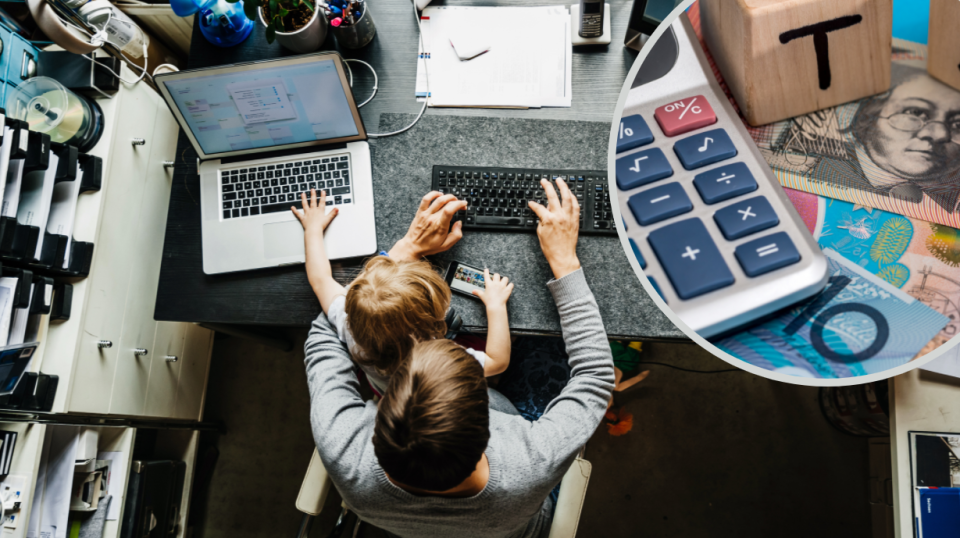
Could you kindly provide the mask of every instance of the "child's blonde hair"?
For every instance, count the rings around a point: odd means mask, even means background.
[[[353,358],[361,364],[372,367],[381,375],[388,377],[397,369],[402,359],[408,356],[415,343],[443,337],[446,332],[445,315],[450,303],[450,288],[427,261],[399,262],[384,256],[378,256],[368,261],[364,269],[347,290],[345,308],[353,338],[363,355]]]

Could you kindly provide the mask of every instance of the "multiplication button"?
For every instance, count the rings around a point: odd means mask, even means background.
[[[639,115],[632,115],[621,120],[618,131],[617,145],[616,149],[617,153],[631,150],[653,142],[654,138],[651,131],[643,117]]]
[[[657,147],[634,153],[618,158],[616,162],[617,187],[622,190],[628,190],[671,176],[673,171],[663,152]]]
[[[732,241],[775,226],[779,223],[779,219],[769,202],[762,196],[757,196],[725,207],[714,214],[714,219],[726,239]]]
[[[650,233],[647,239],[666,274],[680,299],[687,300],[733,284],[734,278],[703,223],[698,218],[691,218],[665,226]]]
[[[713,204],[751,192],[758,188],[757,183],[745,163],[733,163],[696,175],[693,183],[704,202],[708,204]]]

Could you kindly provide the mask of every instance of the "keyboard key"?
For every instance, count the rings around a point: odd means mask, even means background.
[[[664,133],[669,137],[676,136],[716,123],[717,119],[711,106],[703,95],[699,95],[682,99],[660,107],[655,110],[654,116]]]
[[[651,143],[654,139],[653,135],[651,131],[643,117],[639,115],[633,115],[620,120],[616,152],[619,153],[631,150]]]
[[[674,150],[685,169],[691,170],[705,166],[736,156],[738,152],[724,129],[713,129],[681,140],[674,145]]]
[[[694,179],[694,185],[704,202],[708,204],[716,203],[757,190],[757,183],[745,163],[735,163],[698,174]]]
[[[629,238],[629,242],[631,246],[634,255],[638,261],[639,264],[642,269],[646,269],[647,264],[638,247],[633,238]]]
[[[248,216],[249,216],[249,209],[245,207],[241,209],[241,216],[245,217]]]
[[[232,212],[232,216],[233,218],[237,218],[240,217],[240,209],[235,208],[231,210]]]
[[[645,226],[691,211],[694,207],[680,184],[675,182],[653,188],[631,196],[628,201],[628,205],[638,223]]]
[[[231,211],[229,210],[224,210],[223,213],[223,218],[226,219],[231,218]]]
[[[735,255],[744,272],[750,277],[755,277],[798,262],[801,257],[789,237],[785,232],[780,232],[745,243],[736,248]]]
[[[648,241],[680,299],[687,300],[733,284],[734,278],[704,225],[698,218],[691,218],[665,226],[648,234]]]
[[[658,148],[652,148],[647,150],[624,156],[617,159],[616,164],[617,186],[622,190],[629,190],[670,176],[674,173],[663,152]]]
[[[337,187],[339,188],[334,188],[332,189],[332,193],[333,195],[337,195],[346,194],[350,192],[350,188],[348,187]]]
[[[666,300],[659,286],[656,281],[653,277],[647,276],[648,279],[650,283],[656,292],[665,303],[667,301]]]
[[[234,200],[237,198],[237,193],[226,193],[222,195],[222,197],[223,201]]]
[[[726,239],[735,240],[760,231],[770,228],[779,224],[779,219],[769,202],[762,196],[758,196],[731,205],[720,210],[714,214],[714,219]]]

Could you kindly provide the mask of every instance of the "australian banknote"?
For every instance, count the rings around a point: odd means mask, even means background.
[[[921,355],[939,346],[960,333],[960,230],[939,224],[919,220],[888,212],[790,189],[784,189],[803,220],[822,248],[830,248],[847,259],[948,317],[949,322],[921,351]]]
[[[828,261],[829,281],[825,289],[817,296],[780,313],[772,319],[753,326],[737,334],[714,342],[717,347],[755,366],[796,376],[823,378],[848,378],[883,372],[908,362],[948,324],[948,318],[831,249],[823,249]]]

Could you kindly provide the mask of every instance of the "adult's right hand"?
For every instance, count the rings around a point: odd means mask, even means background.
[[[391,258],[403,260],[417,260],[423,257],[445,251],[451,247],[462,238],[462,222],[457,222],[451,227],[451,218],[459,211],[467,208],[467,202],[459,200],[454,196],[450,194],[443,195],[436,191],[432,191],[423,197],[420,205],[407,233],[388,253]]]
[[[547,208],[533,201],[528,202],[529,207],[539,218],[537,232],[541,248],[554,274],[554,279],[559,279],[581,268],[576,252],[576,247],[578,236],[580,207],[577,200],[563,180],[558,179],[557,184],[560,191],[559,198],[552,184],[544,179],[541,184],[545,191],[548,202]]]

